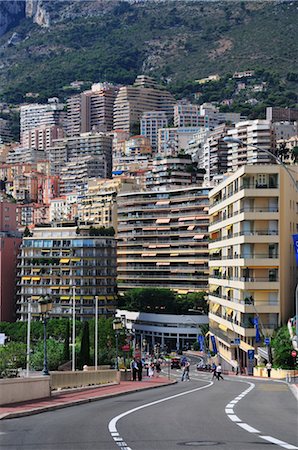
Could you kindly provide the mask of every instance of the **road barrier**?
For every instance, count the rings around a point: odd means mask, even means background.
[[[120,383],[120,374],[116,370],[108,369],[110,370],[77,371],[51,372],[50,375],[51,390],[55,390],[62,389],[82,387],[95,385],[115,383]]]

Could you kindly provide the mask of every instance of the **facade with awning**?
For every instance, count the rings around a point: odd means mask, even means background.
[[[117,292],[116,285],[116,243],[113,236],[91,236],[89,227],[80,226],[79,233],[77,227],[48,227],[33,228],[32,236],[23,238],[23,243],[20,257],[19,272],[20,283],[22,288],[18,293],[17,303],[18,307],[17,313],[19,320],[27,320],[29,302],[37,302],[40,297],[50,296],[53,303],[51,317],[70,317],[72,313],[72,305],[74,299],[76,304],[76,319],[83,320],[94,317],[95,309],[95,296],[101,297],[100,304],[100,314],[108,317],[112,315],[115,309]],[[39,318],[34,314],[34,319]]]
[[[118,196],[118,287],[120,293],[135,287],[150,287],[169,288],[176,291],[197,292],[207,290],[208,268],[208,195],[210,188],[195,186],[180,188],[122,194]],[[129,221],[127,217],[127,211],[129,211]]]

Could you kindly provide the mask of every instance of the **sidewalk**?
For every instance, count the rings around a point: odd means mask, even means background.
[[[0,420],[11,418],[21,417],[45,412],[99,400],[101,399],[123,395],[127,393],[150,389],[170,385],[177,382],[174,380],[170,380],[165,377],[159,377],[150,379],[145,376],[142,381],[123,381],[119,384],[111,384],[98,387],[91,387],[68,391],[63,391],[55,393],[49,398],[42,399],[9,405],[0,407]]]

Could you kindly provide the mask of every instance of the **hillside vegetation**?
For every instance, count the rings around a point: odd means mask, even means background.
[[[84,15],[80,17],[78,11],[73,17],[61,14],[62,19],[53,22],[50,28],[41,28],[25,18],[13,32],[17,32],[17,40],[8,44],[12,31],[3,36],[0,41],[0,99],[15,103],[24,101],[24,94],[28,92],[39,93],[39,101],[51,96],[64,97],[70,93],[64,87],[74,80],[95,81],[110,81],[118,83],[131,83],[138,73],[150,74],[173,88],[194,80],[215,73],[223,74],[232,73],[236,70],[254,69],[269,70],[277,75],[287,88],[289,77],[295,80],[297,65],[295,57],[298,53],[298,42],[297,35],[298,11],[296,2],[197,2],[180,0],[164,2],[147,2],[143,4],[132,4],[121,2],[103,13],[86,15],[87,1],[85,5]],[[96,4],[91,2],[93,10]]]

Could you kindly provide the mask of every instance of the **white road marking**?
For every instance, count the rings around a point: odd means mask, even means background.
[[[240,380],[237,380],[238,382],[247,383],[251,386],[244,391],[233,400],[229,402],[226,406],[225,411],[230,420],[236,423],[240,427],[251,433],[262,433],[244,422],[235,415],[229,413],[234,411],[228,407],[233,406],[233,403],[236,403],[246,396],[255,386],[256,384]],[[270,436],[265,436],[259,435],[258,437],[262,439],[266,440],[283,448],[290,450],[298,450],[298,447]]]
[[[225,410],[226,414],[234,414],[234,410],[231,408],[226,408]]]
[[[234,415],[228,415],[229,419],[234,422],[241,422],[241,420],[238,416]]]
[[[261,431],[257,430],[249,425],[245,423],[237,423],[237,425],[249,432],[254,433],[261,433],[259,432]]]
[[[129,410],[111,419],[108,425],[108,429],[112,437],[114,437],[116,432],[119,436],[119,434],[116,426],[118,421],[124,417],[135,412],[148,407],[156,405],[160,403],[186,395],[205,389],[215,384],[211,381],[208,382],[210,383],[206,385],[198,388],[192,389],[188,391],[177,394],[151,402]],[[128,446],[125,450],[131,450]],[[119,445],[119,443],[116,444]],[[115,441],[115,436],[114,438]]]
[[[294,450],[298,449],[298,447],[294,446],[291,444],[285,443],[287,442],[282,441],[270,436],[259,436],[259,437],[272,443],[278,445],[282,447],[290,450]]]

